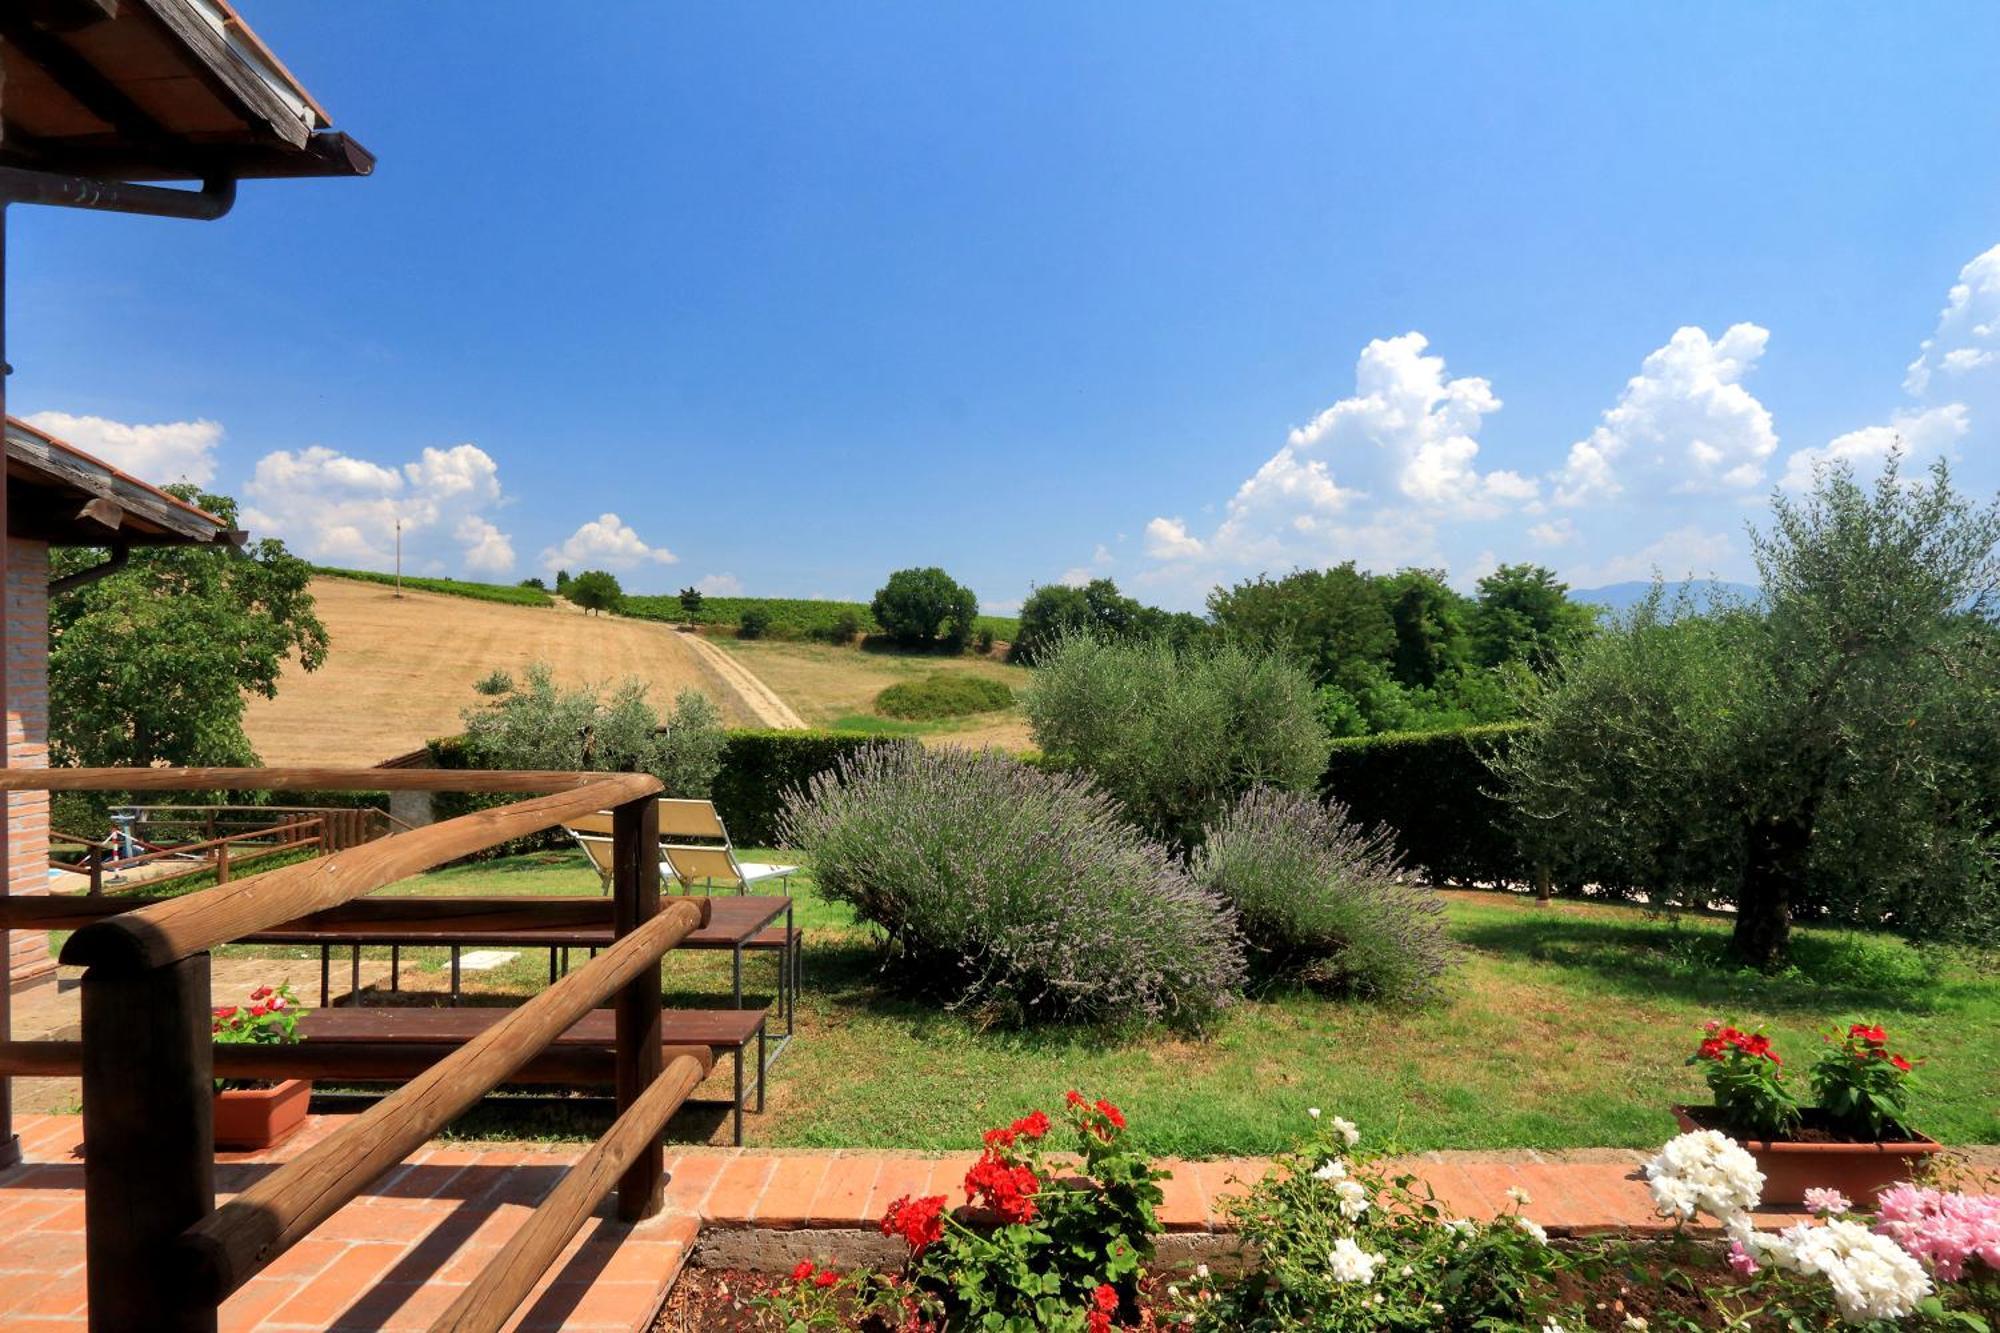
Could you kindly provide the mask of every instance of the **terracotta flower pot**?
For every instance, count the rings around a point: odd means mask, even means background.
[[[215,1146],[237,1150],[266,1149],[282,1141],[304,1124],[313,1082],[307,1079],[290,1079],[267,1088],[229,1089],[215,1094],[213,1119]]]
[[[1896,1184],[1911,1179],[1926,1158],[1942,1150],[1942,1145],[1919,1133],[1908,1139],[1882,1142],[1794,1141],[1740,1140],[1766,1178],[1761,1199],[1767,1205],[1802,1205],[1807,1188],[1837,1189],[1859,1208],[1873,1208],[1880,1193]],[[1683,1131],[1723,1128],[1716,1107],[1672,1108]],[[1809,1109],[1805,1126],[1812,1127],[1815,1113]]]

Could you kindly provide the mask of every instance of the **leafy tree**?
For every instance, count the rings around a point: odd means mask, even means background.
[[[940,641],[953,650],[962,649],[972,635],[977,612],[976,596],[936,566],[895,571],[871,602],[871,614],[899,645],[910,648],[926,648]]]
[[[518,586],[525,588],[530,588],[546,591],[546,584],[540,576],[530,576],[521,580]]]
[[[769,629],[772,617],[768,610],[759,606],[751,606],[744,609],[739,617],[738,628],[738,637],[745,639],[758,639],[763,637]]]
[[[679,590],[678,599],[684,615],[691,620],[701,612],[704,600],[702,592],[697,588],[690,586]]]
[[[1276,581],[1263,575],[1225,590],[1218,588],[1208,597],[1209,614],[1225,637],[1258,649],[1281,651],[1305,663],[1317,683],[1335,685],[1353,692],[1371,683],[1373,667],[1390,659],[1397,643],[1396,626],[1372,577],[1349,561],[1328,570],[1296,571]]]
[[[1395,641],[1390,660],[1391,675],[1405,687],[1435,688],[1469,664],[1472,652],[1466,621],[1473,605],[1469,599],[1448,586],[1441,571],[1407,569],[1377,581],[1393,627]]]
[[[622,604],[623,596],[622,589],[616,577],[607,571],[592,570],[584,572],[566,582],[564,594],[567,599],[587,612],[599,614],[605,611],[614,611]]]
[[[1160,639],[1111,642],[1080,634],[1063,639],[1045,652],[1023,699],[1036,742],[1052,763],[1084,771],[1119,801],[1134,822],[1163,839],[1189,845],[1244,792],[1261,785],[1301,792],[1315,787],[1331,751],[1307,672],[1285,657],[1229,644],[1179,651]]]
[[[726,740],[715,705],[695,690],[680,691],[672,711],[663,721],[649,702],[645,683],[629,679],[605,695],[596,687],[564,689],[556,684],[549,664],[531,663],[520,685],[483,706],[464,710],[467,748],[477,767],[493,769],[647,772],[659,777],[671,797],[708,798]]]
[[[1469,621],[1475,658],[1480,665],[1493,666],[1515,661],[1525,662],[1538,671],[1545,671],[1565,652],[1590,634],[1595,624],[1592,608],[1568,599],[1568,587],[1544,567],[1528,564],[1504,565],[1478,581],[1477,605]]]
[[[51,600],[50,608],[50,745],[56,764],[103,766],[256,766],[257,756],[242,726],[246,693],[274,697],[284,664],[292,660],[309,672],[323,664],[329,641],[309,590],[311,566],[288,553],[280,540],[266,538],[249,547],[242,559],[214,547],[136,548],[126,569]],[[227,522],[234,524],[238,508],[232,499],[183,486],[169,489]],[[53,553],[53,572],[61,576],[103,561],[103,551],[62,549]]]
[[[1665,606],[1662,590],[1587,645],[1529,703],[1533,721],[1498,765],[1535,847],[1574,878],[1639,886],[1656,900],[1735,905],[1734,949],[1747,961],[1764,966],[1784,958],[1795,916],[1895,927],[1917,936],[1993,937],[2000,929],[1994,859],[2000,689],[1996,690],[1995,592],[2000,583],[2000,502],[1981,510],[1956,493],[1941,462],[1926,482],[1905,483],[1893,458],[1870,491],[1842,466],[1824,471],[1802,501],[1776,497],[1770,531],[1752,536],[1762,584],[1759,603],[1701,616]]]
[[[555,590],[559,593],[564,592],[571,580],[571,576],[567,570],[558,570],[555,577]]]
[[[1008,660],[1032,666],[1042,652],[1069,634],[1084,633],[1108,640],[1166,639],[1178,647],[1186,647],[1205,635],[1208,629],[1199,617],[1150,607],[1120,593],[1114,581],[1102,577],[1080,587],[1057,584],[1035,588],[1021,606],[1018,632],[1009,647]]]

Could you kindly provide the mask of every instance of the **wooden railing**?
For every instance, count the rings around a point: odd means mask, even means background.
[[[82,989],[87,1278],[91,1329],[215,1330],[221,1302],[444,1126],[545,1051],[573,1023],[607,999],[614,1003],[617,1118],[433,1329],[497,1330],[507,1321],[615,1181],[620,1217],[634,1221],[661,1208],[664,1177],[660,1130],[704,1074],[698,1059],[680,1055],[662,1069],[660,957],[708,920],[708,899],[679,899],[662,909],[656,856],[658,780],[644,775],[386,770],[49,769],[0,771],[0,790],[394,789],[544,794],[92,921],[79,927],[62,949],[62,962],[86,967]],[[209,950],[315,912],[332,912],[376,889],[457,858],[607,807],[614,811],[614,944],[329,1136],[217,1208],[214,1197]],[[0,898],[0,931],[49,917],[52,903]]]
[[[405,827],[386,812],[373,807],[206,804],[136,804],[114,808],[114,816],[130,816],[125,821],[137,841],[150,849],[175,850],[181,845],[175,840],[209,842],[233,835],[307,819],[317,821],[329,850],[344,850]]]

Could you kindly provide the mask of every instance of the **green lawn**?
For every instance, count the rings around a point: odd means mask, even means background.
[[[1308,1105],[1343,1114],[1409,1149],[1654,1145],[1674,1132],[1668,1104],[1705,1096],[1697,1072],[1681,1065],[1698,1024],[1712,1015],[1746,1026],[1764,1023],[1796,1067],[1808,1063],[1824,1027],[1862,1017],[1886,1024],[1907,1050],[1927,1057],[1915,1102],[1918,1125],[1948,1143],[2000,1143],[2000,975],[1986,959],[1925,957],[1896,941],[1841,931],[1801,931],[1796,972],[1776,977],[1738,971],[1721,961],[1727,922],[1655,919],[1634,908],[1564,903],[1543,909],[1524,899],[1488,894],[1450,894],[1450,930],[1465,953],[1446,1002],[1415,1013],[1286,993],[1242,1003],[1206,1042],[1161,1036],[1119,1040],[1088,1032],[983,1033],[956,1016],[887,995],[877,982],[872,941],[842,906],[818,899],[807,876],[793,880],[799,922],[809,930],[800,1036],[773,1071],[769,1114],[751,1118],[750,1141],[772,1146],[968,1147],[981,1129],[1079,1086],[1122,1103],[1147,1149],[1196,1157],[1272,1151],[1285,1145]],[[434,873],[391,890],[415,893],[589,893],[598,883],[578,853],[541,853]],[[706,1004],[728,983],[721,956],[689,954],[666,961],[669,1003]],[[546,956],[527,956],[475,984],[525,992],[546,980]],[[417,956],[417,967],[442,968],[442,952]]]

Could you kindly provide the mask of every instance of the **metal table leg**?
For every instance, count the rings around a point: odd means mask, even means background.
[[[322,945],[320,951],[321,956],[320,983],[320,1008],[330,1007],[330,946]]]
[[[450,949],[450,1005],[455,1008],[459,1003],[461,983],[460,946],[454,943]]]
[[[390,990],[394,992],[399,991],[400,950],[400,944],[391,944],[391,960],[392,970]]]
[[[760,1023],[757,1032],[758,1052],[757,1099],[756,1112],[762,1115],[765,1110],[765,1087],[768,1065],[765,1057],[766,1035],[765,1024]]]
[[[352,948],[350,989],[352,1003],[358,1007],[361,1002],[361,962],[362,946],[356,943]]]
[[[733,1008],[739,1009],[743,1008],[743,991],[742,980],[743,958],[743,943],[739,942],[732,946],[733,967],[732,971],[733,993]]]
[[[732,1109],[734,1125],[733,1136],[733,1146],[741,1147],[743,1143],[744,1127],[744,1048],[740,1044],[734,1052],[734,1094]]]

